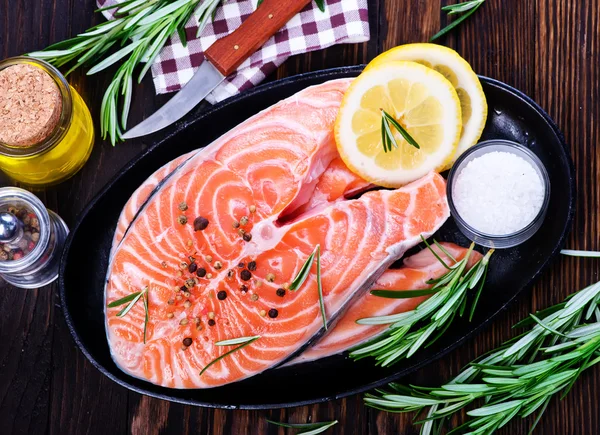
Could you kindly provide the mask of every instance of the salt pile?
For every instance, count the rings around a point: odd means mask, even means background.
[[[524,228],[532,222],[541,210],[545,194],[544,183],[530,162],[512,153],[495,151],[485,154],[472,160],[461,170],[454,184],[452,196],[457,211],[460,216],[468,225],[482,233],[500,236],[514,233]]]

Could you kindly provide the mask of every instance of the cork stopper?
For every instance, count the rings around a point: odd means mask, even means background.
[[[52,77],[44,70],[29,64],[17,64],[0,70],[0,141],[10,146],[27,147],[43,141],[51,134],[58,123],[62,112],[62,99],[60,90]]]

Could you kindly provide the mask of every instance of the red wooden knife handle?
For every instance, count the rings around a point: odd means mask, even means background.
[[[235,71],[237,67],[261,47],[266,41],[286,24],[292,17],[303,9],[311,0],[266,0],[232,33],[214,42],[205,53],[206,58],[226,77]]]

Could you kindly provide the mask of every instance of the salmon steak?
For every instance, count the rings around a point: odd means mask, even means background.
[[[397,314],[413,310],[431,295],[404,299],[389,299],[375,296],[367,292],[352,304],[332,329],[327,332],[324,336],[289,364],[308,362],[337,354],[352,348],[373,338],[385,331],[389,325],[366,325],[356,323],[360,319]],[[448,272],[447,268],[427,248],[405,259],[401,268],[388,270],[373,284],[373,289],[390,290],[416,290],[427,289],[432,286],[430,280],[438,279]],[[468,249],[449,243],[439,243],[454,259],[449,258],[446,254],[435,245],[430,246],[442,260],[448,265],[454,264],[454,260],[460,261],[467,255]],[[477,263],[482,257],[480,253],[473,251],[468,259],[467,270]]]
[[[345,194],[368,189],[366,182],[348,183],[330,198],[318,187],[336,170],[330,165],[338,158],[332,130],[344,92],[351,80],[337,80],[306,89],[252,117],[205,148],[172,162],[127,205],[118,224],[105,287],[105,310],[108,341],[114,361],[126,373],[159,385],[174,388],[209,388],[235,382],[277,366],[298,355],[322,334],[324,326],[316,275],[320,272],[326,324],[331,327],[358,298],[408,249],[437,230],[449,216],[444,179],[434,172],[400,189],[370,191],[353,200]],[[288,289],[318,245],[321,254],[320,269],[313,263],[303,284],[295,292]],[[113,306],[115,301],[137,294],[146,296],[123,313],[123,306]],[[255,338],[238,349],[236,345],[221,345],[224,340]],[[346,182],[333,176],[334,184]]]

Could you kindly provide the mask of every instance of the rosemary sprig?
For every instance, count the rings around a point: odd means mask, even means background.
[[[392,146],[398,149],[398,144],[392,130],[392,126],[396,129],[408,143],[418,149],[420,149],[420,147],[413,137],[405,130],[399,122],[385,110],[381,109],[382,116],[381,127],[382,141],[384,149],[384,152],[392,151]]]
[[[143,64],[137,78],[137,83],[141,82],[168,39],[176,33],[180,36],[181,42],[186,45],[185,26],[193,15],[199,20],[198,37],[222,0],[128,0],[100,10],[114,9],[114,19],[100,24],[73,38],[50,46],[44,50],[30,53],[30,56],[45,60],[57,67],[71,64],[65,75],[82,66],[90,67],[87,75],[92,75],[116,64],[121,63],[104,95],[101,107],[100,126],[103,139],[109,137],[113,146],[119,140],[122,132],[126,127],[133,89],[134,70]],[[104,57],[113,46],[121,47],[110,55]]]
[[[200,376],[213,365],[224,358],[233,353],[254,342],[260,338],[260,336],[254,336],[250,337],[243,337],[227,340],[221,341],[214,343],[218,346],[226,346],[238,344],[242,344],[241,345],[228,351],[222,355],[218,357],[213,360],[208,364],[200,371],[199,376]]]
[[[325,422],[310,423],[302,424],[294,424],[278,422],[267,419],[268,423],[282,427],[296,429],[301,430],[301,432],[297,432],[297,435],[315,435],[323,432],[330,428],[338,423],[337,420]]]
[[[317,284],[319,300],[320,309],[325,330],[327,330],[327,321],[324,304],[322,286],[321,274],[320,245],[317,245],[314,250],[305,262],[297,275],[288,288],[292,291],[296,291],[303,285],[309,274],[316,255],[317,271]]]
[[[148,296],[148,292],[146,291],[145,290],[143,298],[145,314],[144,323],[143,337],[144,345],[146,342],[147,332],[147,328],[149,320]]]
[[[583,371],[600,362],[600,281],[572,295],[564,302],[532,315],[514,327],[532,326],[531,330],[509,341],[479,360],[474,361],[453,380],[438,388],[431,388],[390,384],[391,391],[380,390],[365,397],[366,405],[391,412],[414,412],[425,417],[417,424],[422,424],[421,434],[438,434],[453,415],[471,404],[478,403],[475,408],[467,412],[469,420],[448,433],[465,432],[481,435],[490,434],[505,425],[516,416],[524,418],[537,412],[538,416],[531,427],[532,432],[552,397],[561,392],[565,396]]]
[[[409,358],[427,342],[428,347],[442,336],[457,314],[462,316],[466,308],[468,291],[476,288],[474,300],[471,307],[471,318],[474,312],[475,307],[484,284],[490,258],[494,251],[490,249],[484,257],[470,269],[466,271],[467,264],[474,248],[473,243],[464,258],[451,266],[446,264],[427,243],[427,247],[435,254],[437,259],[449,269],[447,273],[440,278],[429,282],[433,286],[429,290],[434,292],[433,296],[413,310],[405,313],[361,319],[356,322],[360,324],[373,325],[389,324],[387,331],[383,334],[364,344],[358,346],[351,350],[350,357],[356,360],[368,357],[376,358],[376,364],[384,367],[394,364],[402,358]],[[375,290],[377,296],[395,298],[400,296],[397,291],[390,293]]]
[[[434,294],[440,291],[440,288],[429,288],[431,289],[413,290],[383,290],[377,289],[369,291],[372,295],[385,298],[396,299],[407,299]]]
[[[123,305],[129,302],[129,304],[120,311],[117,315],[117,317],[122,317],[126,315],[141,298],[142,298],[144,305],[145,314],[143,335],[144,339],[144,344],[146,343],[147,327],[149,319],[148,298],[148,292],[149,288],[147,285],[143,290],[139,292],[135,292],[120,299],[114,301],[107,305],[110,308],[112,308]]]
[[[451,15],[464,14],[434,35],[429,41],[432,42],[448,33],[466,20],[478,10],[485,1],[486,0],[470,0],[460,3],[446,6],[442,8],[442,11],[447,12],[449,16]]]
[[[117,317],[124,317],[133,307],[142,296],[149,290],[147,286],[140,292],[136,292],[132,294],[114,302],[107,306],[112,307],[118,306],[130,301],[130,303],[120,311],[117,315]]]
[[[120,299],[114,301],[108,304],[108,308],[113,308],[124,304],[131,301],[132,300],[138,296],[141,292],[134,292]]]

